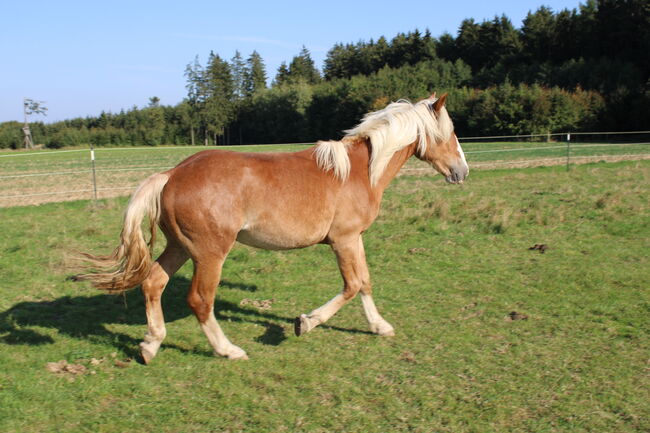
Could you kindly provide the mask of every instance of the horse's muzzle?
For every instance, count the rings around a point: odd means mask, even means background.
[[[466,163],[455,165],[450,167],[450,174],[445,177],[446,182],[454,184],[459,184],[463,182],[468,175],[469,171],[469,167]]]

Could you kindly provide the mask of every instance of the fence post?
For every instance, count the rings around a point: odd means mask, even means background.
[[[94,195],[94,199],[96,202],[98,198],[97,195],[97,185],[96,178],[95,159],[94,146],[92,142],[90,144],[90,155],[91,159],[92,175],[93,187]]]
[[[567,133],[567,139],[566,158],[566,168],[568,172],[570,168],[570,146],[571,134],[569,133]]]

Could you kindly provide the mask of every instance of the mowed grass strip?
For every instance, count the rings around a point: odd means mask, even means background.
[[[216,306],[220,323],[231,340],[246,349],[252,360],[239,363],[213,357],[208,343],[184,301],[192,271],[187,263],[170,282],[163,299],[169,336],[150,367],[132,361],[145,330],[144,306],[137,288],[124,297],[106,295],[65,278],[74,273],[71,252],[79,250],[105,253],[115,248],[126,198],[103,200],[98,207],[84,201],[2,209],[0,247],[0,432],[92,431],[97,432],[283,432],[505,432],[645,432],[650,430],[650,296],[650,256],[650,161],[579,165],[568,172],[562,167],[477,171],[462,186],[446,185],[440,177],[400,176],[386,192],[380,217],[364,236],[378,308],[396,328],[396,337],[382,338],[368,333],[359,300],[354,300],[323,326],[300,338],[293,336],[292,318],[326,302],[342,288],[334,257],[326,246],[283,252],[268,252],[237,245],[227,260]]]

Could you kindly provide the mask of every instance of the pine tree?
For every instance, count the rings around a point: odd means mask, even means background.
[[[206,101],[205,86],[205,72],[199,61],[198,54],[192,63],[188,64],[185,71],[187,95],[186,101],[187,105],[186,115],[189,123],[191,138],[191,144],[195,145],[195,131],[202,128],[202,112]]]
[[[320,74],[315,65],[307,48],[304,45],[299,55],[294,57],[289,67],[290,75],[294,81],[299,80],[303,80],[310,84],[317,84],[321,79]]]
[[[390,47],[388,42],[384,36],[381,36],[372,48],[373,72],[377,71],[384,67],[388,62]]]
[[[254,51],[247,60],[244,75],[244,93],[246,97],[249,97],[255,93],[266,88],[266,72],[262,57],[260,55],[257,51]]]
[[[459,51],[457,47],[456,39],[449,33],[445,32],[439,38],[437,44],[437,52],[440,57],[445,60],[451,61],[455,61],[460,58]]]
[[[346,60],[346,56],[349,50],[347,47],[340,43],[336,43],[328,52],[324,62],[323,73],[326,79],[329,80],[336,78],[351,77],[351,72],[347,69]]]
[[[163,108],[160,105],[160,99],[154,96],[150,98],[149,106],[139,111],[142,113],[142,118],[140,124],[140,138],[145,145],[154,145],[152,146],[163,144],[165,132],[165,125],[166,125]]]
[[[230,65],[219,56],[211,52],[205,71],[206,102],[204,110],[202,114],[205,121],[206,130],[212,133],[216,145],[217,135],[223,134],[227,125],[232,121],[235,113],[234,98],[235,100],[235,92],[233,78]],[[206,134],[206,143],[208,138]]]
[[[316,68],[308,50],[304,45],[300,53],[300,54],[294,57],[288,67],[284,61],[280,66],[275,81],[274,85],[281,85],[287,83],[305,82],[309,84],[315,84],[321,81],[321,77],[319,72]]]
[[[290,82],[290,74],[289,69],[286,63],[286,62],[283,61],[279,67],[274,81],[274,85],[279,86]]]
[[[235,100],[239,100],[244,98],[245,94],[245,84],[246,66],[243,60],[239,51],[236,51],[230,62],[230,68],[232,77],[233,85],[233,93]]]
[[[481,26],[472,19],[465,19],[462,22],[455,41],[455,47],[457,50],[459,57],[469,64],[475,72],[483,65],[483,56],[481,52],[482,50],[479,45],[480,41],[480,32]],[[490,53],[486,53],[486,55],[490,55]]]
[[[160,106],[160,98],[156,96],[154,96],[149,98],[149,107],[151,108],[155,108]]]

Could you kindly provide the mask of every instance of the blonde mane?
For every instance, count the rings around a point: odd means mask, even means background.
[[[316,159],[317,166],[325,171],[333,170],[335,177],[342,181],[345,181],[349,175],[350,169],[350,161],[347,152],[347,143],[340,141],[319,141],[314,151]]]
[[[425,99],[414,104],[408,101],[402,100],[390,104],[384,109],[367,114],[359,125],[345,132],[347,137],[361,137],[369,139],[372,151],[369,165],[370,181],[372,186],[376,185],[393,155],[398,151],[417,141],[417,153],[423,155],[426,150],[428,139],[436,142],[440,142],[449,140],[453,131],[453,124],[444,105],[436,117],[432,111],[432,105],[436,99]],[[343,181],[347,179],[350,168],[350,163],[347,153],[347,146],[344,142],[334,141],[318,142],[315,150],[317,163],[322,170],[333,170],[336,177]]]

